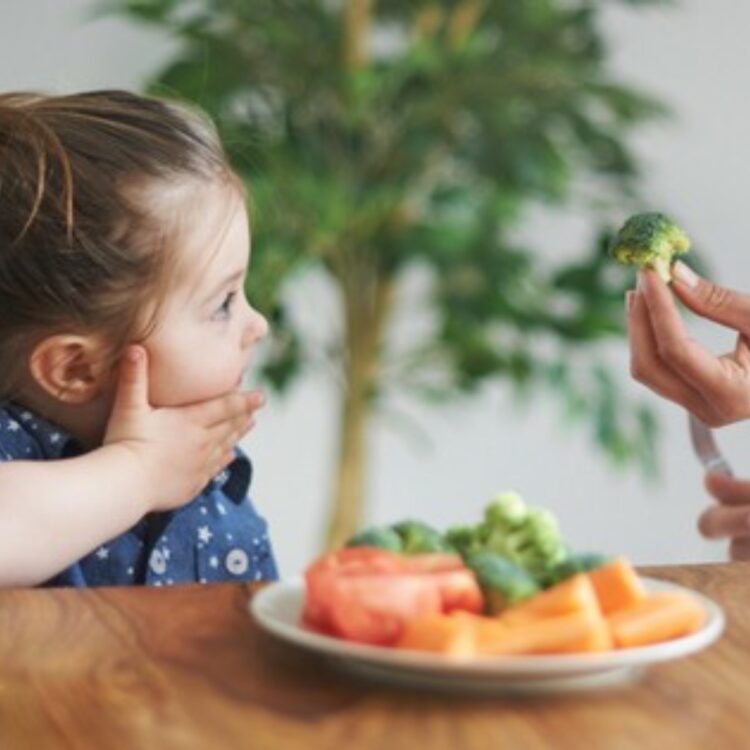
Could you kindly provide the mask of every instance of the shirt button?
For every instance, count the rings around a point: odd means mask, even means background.
[[[158,549],[154,549],[151,554],[149,562],[149,565],[152,571],[158,575],[162,575],[166,570],[167,565],[166,560],[162,552]]]
[[[228,553],[225,560],[225,566],[230,573],[234,575],[241,575],[246,572],[249,566],[249,559],[247,554],[243,549],[235,548]]]

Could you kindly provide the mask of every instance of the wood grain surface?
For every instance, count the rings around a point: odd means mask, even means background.
[[[642,572],[693,587],[711,596],[725,608],[729,625],[722,639],[707,651],[675,662],[654,666],[638,682],[619,688],[554,697],[518,698],[437,694],[404,688],[393,689],[345,675],[321,658],[275,640],[258,629],[246,612],[252,588],[233,584],[163,588],[0,590],[0,750],[63,748],[114,750],[121,748],[246,748],[257,750],[340,748],[362,750],[531,748],[580,749],[737,750],[750,745],[750,563],[645,568]]]

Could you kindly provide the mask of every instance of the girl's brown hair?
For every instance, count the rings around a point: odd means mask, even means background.
[[[109,343],[109,356],[113,363],[127,342],[144,339],[155,317],[144,323],[142,311],[154,303],[167,284],[174,267],[168,248],[168,230],[163,213],[155,210],[151,200],[160,186],[180,186],[186,179],[236,182],[211,122],[205,116],[182,105],[120,91],[96,91],[64,96],[46,96],[29,93],[0,94],[0,401],[15,397],[25,371],[24,365],[36,342],[48,334],[65,330],[101,333]]]

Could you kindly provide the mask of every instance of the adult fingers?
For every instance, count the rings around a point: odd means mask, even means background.
[[[639,289],[645,300],[659,357],[675,371],[679,371],[682,378],[691,385],[707,400],[722,396],[727,384],[726,372],[718,358],[689,337],[675,304],[673,297],[664,281],[653,270],[641,270],[639,274]]]
[[[731,506],[747,505],[750,509],[750,481],[737,479],[733,477],[715,472],[708,472],[704,478],[704,484],[708,492],[721,504]]]
[[[123,409],[141,408],[148,405],[148,378],[147,355],[145,348],[138,346],[130,346],[125,352],[121,360],[113,406],[113,413]]]
[[[710,410],[702,396],[690,385],[684,382],[668,365],[660,359],[646,303],[642,295],[636,292],[630,291],[627,298],[628,318],[628,335],[631,353],[631,374],[633,378],[647,386],[662,396],[680,404],[702,418],[707,418]]]
[[[687,307],[699,315],[738,331],[750,332],[750,296],[723,287],[700,277],[683,262],[679,261],[673,267],[674,290]]]
[[[734,561],[743,561],[750,560],[750,539],[746,538],[738,538],[736,539],[732,539],[729,545],[729,558]]]
[[[702,513],[698,520],[698,527],[701,534],[708,539],[733,538],[741,538],[750,537],[750,504],[742,506],[730,506],[714,505]]]

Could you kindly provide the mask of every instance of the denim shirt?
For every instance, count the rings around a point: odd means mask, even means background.
[[[196,498],[176,510],[149,514],[126,532],[104,543],[42,585],[76,587],[143,584],[155,586],[226,581],[275,580],[278,574],[265,520],[257,512],[247,495],[252,475],[252,465],[248,457],[237,448],[234,461],[211,481]],[[77,441],[59,428],[20,406],[6,403],[0,406],[0,462],[18,459],[49,460],[71,457],[84,453]]]

